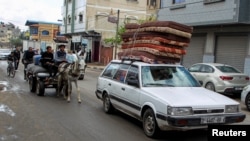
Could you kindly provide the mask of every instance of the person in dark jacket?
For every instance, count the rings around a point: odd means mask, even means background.
[[[8,65],[11,63],[13,63],[17,60],[16,55],[15,57],[13,50],[9,56],[8,54],[7,62],[8,60]]]
[[[16,47],[16,50],[14,50],[14,55],[16,60],[14,62],[15,70],[19,69],[18,68],[21,56],[21,53],[19,47]]]
[[[55,54],[55,62],[58,67],[62,62],[67,62],[66,59],[65,45],[61,44],[63,45],[59,45],[59,49]]]
[[[46,69],[47,69],[50,75],[51,78],[52,76],[53,71],[54,73],[53,77],[55,77],[57,72],[57,70],[58,69],[55,65],[54,60],[54,56],[52,52],[53,52],[52,48],[51,46],[47,46],[46,48],[46,52],[45,52],[41,55],[41,59],[40,60],[42,66]]]
[[[66,55],[65,49],[65,45],[62,44],[58,46],[59,48],[59,50],[55,52],[55,56],[54,60],[55,58],[55,63],[56,67],[58,68],[61,63],[63,62],[67,62],[66,57],[67,53]],[[56,72],[57,74],[58,70],[57,68],[55,74]]]
[[[29,49],[25,51],[23,55],[22,62],[24,65],[24,78],[26,81],[26,69],[28,65],[29,64],[33,63],[33,57],[35,54],[32,47],[29,47]]]

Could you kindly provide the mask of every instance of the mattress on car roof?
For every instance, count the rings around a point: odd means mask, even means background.
[[[126,32],[121,35],[122,39],[124,42],[134,40],[146,38],[153,38],[157,37],[169,40],[181,42],[188,43],[190,43],[190,39],[183,37],[172,34],[167,33],[151,32],[137,32],[139,33],[133,32]]]
[[[147,22],[140,25],[140,28],[149,27],[168,27],[182,31],[190,33],[193,32],[193,28],[194,27],[183,24],[172,21],[154,21],[150,22]]]
[[[141,27],[143,28],[133,29],[127,29],[126,32],[136,32],[134,33],[139,32],[156,32],[172,34],[182,37],[190,39],[192,35],[191,33],[183,31],[168,27]]]
[[[153,54],[153,52],[139,51],[132,51],[126,50],[128,51],[123,51],[118,53],[119,60],[120,59],[121,59],[125,57],[137,57],[141,59],[145,62],[151,63],[155,62],[168,63],[173,63],[180,62],[180,58],[168,57],[167,56],[157,55]]]
[[[170,53],[179,54],[183,55],[186,54],[186,50],[184,48],[180,48],[179,46],[179,48],[171,46],[165,46],[150,44],[132,44],[134,45],[130,45],[122,46],[122,49],[132,49],[136,50],[138,48],[145,48],[145,49],[147,48],[157,50],[161,52]]]
[[[131,45],[139,43],[145,43],[159,45],[170,45],[170,46],[172,45],[182,47],[186,47],[190,44],[183,42],[182,42],[171,40],[166,39],[159,37],[143,37],[141,38],[136,40],[130,39],[128,41],[124,41],[123,40],[122,45],[126,46],[127,45]]]
[[[183,24],[172,21],[151,21],[153,22],[148,22],[140,24],[134,23],[129,23],[125,25],[125,29],[135,29],[149,27],[168,27],[182,31],[186,32],[191,33],[193,32],[193,28],[194,27]]]

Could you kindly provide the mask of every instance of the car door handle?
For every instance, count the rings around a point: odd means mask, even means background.
[[[125,88],[120,88],[124,91],[125,91]]]
[[[107,84],[110,86],[111,86],[111,83]]]

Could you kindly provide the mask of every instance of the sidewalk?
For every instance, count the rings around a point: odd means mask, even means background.
[[[87,63],[87,68],[95,69],[99,70],[103,70],[106,66],[100,63],[96,62],[92,63]]]

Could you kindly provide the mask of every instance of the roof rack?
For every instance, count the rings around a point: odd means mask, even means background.
[[[131,61],[131,64],[136,61],[140,62],[144,62],[143,61],[140,57],[130,56],[123,56],[121,57],[122,63],[125,61]]]

